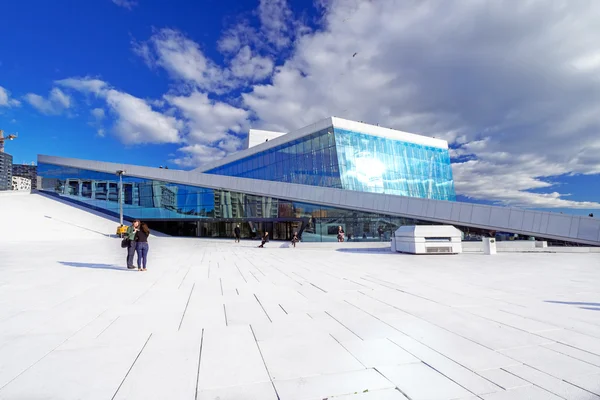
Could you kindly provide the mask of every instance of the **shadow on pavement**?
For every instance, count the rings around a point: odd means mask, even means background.
[[[79,268],[105,269],[111,270],[130,271],[135,271],[138,269],[132,269],[130,270],[125,267],[121,267],[109,264],[90,263],[70,262],[59,261],[60,264],[67,266]]]

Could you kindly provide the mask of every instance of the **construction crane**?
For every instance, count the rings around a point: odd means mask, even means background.
[[[4,131],[0,129],[0,153],[3,153],[4,151],[4,145],[6,140],[13,140],[18,137],[17,136],[16,134],[10,134],[6,137],[4,137]]]

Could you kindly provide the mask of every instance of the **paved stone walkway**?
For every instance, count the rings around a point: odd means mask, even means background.
[[[62,205],[49,207],[47,199],[39,204],[51,209],[37,213],[50,220],[43,228],[54,232],[49,236],[34,234],[31,240],[10,236],[2,227],[0,250],[0,399],[326,399],[441,399],[600,399],[600,254],[519,254],[439,256],[413,256],[375,252],[350,252],[333,249],[281,248],[274,242],[264,249],[255,248],[256,243],[159,237],[151,237],[148,272],[129,271],[123,268],[124,254],[117,239],[102,236],[102,230],[115,224]],[[74,223],[84,220],[85,232]]]

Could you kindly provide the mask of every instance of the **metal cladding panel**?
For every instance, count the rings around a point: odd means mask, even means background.
[[[548,224],[547,233],[548,234],[559,236],[568,236],[570,231],[571,222],[574,217],[562,215],[550,215]]]
[[[578,237],[578,233],[579,227],[580,218],[573,218],[571,222],[571,224],[569,232],[569,236],[572,237]]]
[[[426,216],[430,218],[434,218],[435,216],[435,214],[436,202],[426,200]]]
[[[547,233],[549,219],[549,215],[545,213],[543,213],[542,216],[540,230],[540,232],[545,233],[543,234]]]
[[[400,213],[403,214],[408,214],[408,212],[409,198],[404,197],[400,203]]]
[[[460,203],[453,203],[451,214],[451,220],[455,221],[459,221],[460,219]]]
[[[341,192],[337,190],[335,191],[334,191],[330,194],[329,198],[332,204],[340,204],[341,198]]]
[[[460,210],[459,221],[465,223],[470,223],[471,221],[472,214],[473,210],[473,205],[464,203],[460,203]]]
[[[595,240],[597,241],[600,234],[600,220],[592,218],[581,218],[579,223],[578,238],[581,239],[594,241]]]
[[[541,226],[542,218],[542,214],[538,212],[536,212],[534,216],[533,228],[532,231],[537,232],[541,232]]]
[[[434,217],[439,219],[446,220],[450,220],[451,218],[453,204],[452,202],[448,202],[440,201],[441,202],[436,202],[436,205]]]
[[[51,164],[113,174],[118,170],[124,170],[128,176],[165,182],[276,198],[324,206],[338,207],[345,209],[359,209],[369,212],[419,219],[433,222],[477,227],[495,230],[504,230],[536,236],[540,236],[595,245],[600,245],[600,220],[596,218],[580,217],[571,217],[562,215],[512,209],[496,207],[435,200],[430,200],[392,195],[360,192],[329,188],[199,173],[192,171],[168,170],[115,163],[111,163],[54,157],[39,155],[38,164]],[[522,225],[518,228],[520,218]],[[490,216],[486,223],[486,215]]]
[[[524,216],[525,212],[521,210],[513,209],[510,212],[508,227],[511,229],[517,230],[521,230],[522,228]]]
[[[403,197],[394,196],[390,198],[389,203],[387,209],[388,212],[393,213],[402,213],[402,205],[406,203]]]
[[[522,226],[522,230],[527,231],[531,231],[533,230],[533,226],[535,214],[535,212],[529,211],[528,211],[524,213]]]
[[[488,207],[481,206],[477,205],[474,205],[470,222],[474,224],[486,226],[490,225],[490,217],[492,210]]]
[[[421,199],[414,198],[410,198],[408,201],[408,214],[415,216],[423,215],[423,209],[424,201]]]
[[[498,207],[493,207],[491,211],[489,225],[494,226],[503,227],[508,225],[510,214],[510,210]]]

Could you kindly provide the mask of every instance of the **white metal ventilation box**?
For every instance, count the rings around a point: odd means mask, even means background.
[[[447,225],[417,225],[415,226],[402,226],[396,230],[392,239],[391,248],[393,252],[400,252],[414,254],[457,254],[462,252],[462,232],[453,226]]]

